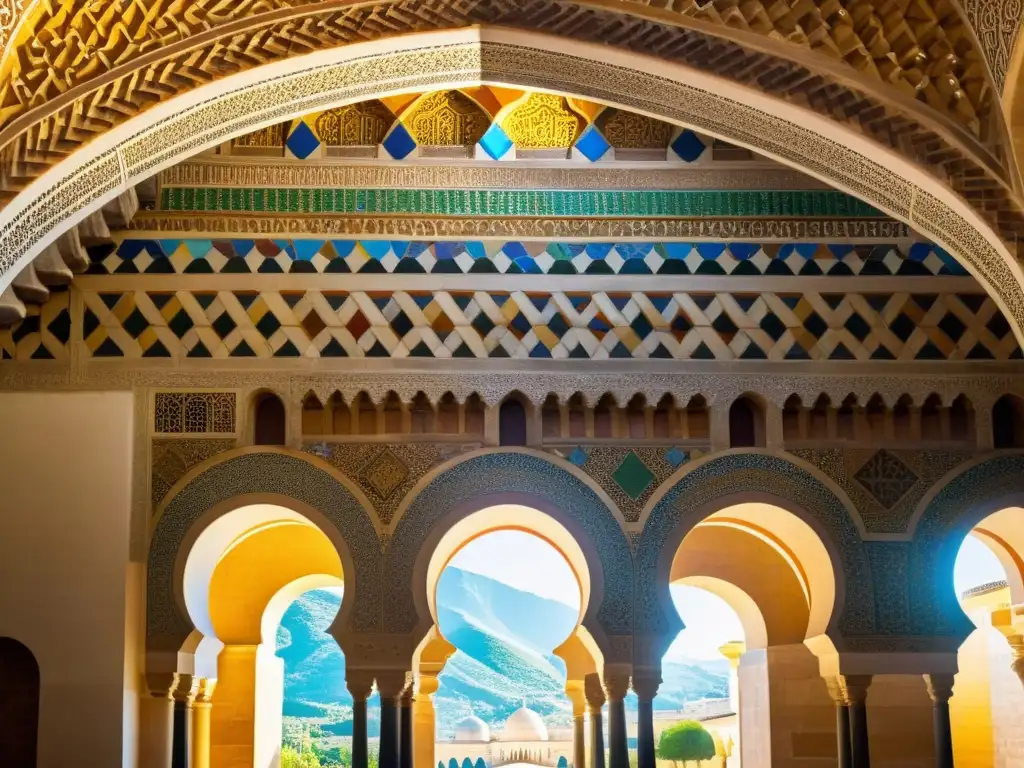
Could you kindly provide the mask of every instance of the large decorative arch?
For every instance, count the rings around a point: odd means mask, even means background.
[[[198,532],[220,516],[242,506],[257,502],[277,504],[312,518],[338,547],[347,583],[346,594],[339,617],[347,615],[347,624],[354,632],[374,632],[379,628],[381,615],[380,575],[381,571],[380,540],[366,510],[342,481],[307,457],[276,447],[259,450],[248,450],[222,458],[194,476],[167,501],[153,531],[148,558],[147,582],[147,639],[153,650],[175,650],[194,630],[175,581],[190,541],[194,541]]]
[[[960,547],[971,530],[989,515],[1008,507],[1024,505],[1024,452],[1016,451],[966,463],[940,479],[926,497],[926,502],[915,514],[916,521],[908,565],[909,573],[922,575],[909,581],[909,597],[914,608],[912,633],[947,640],[953,651],[976,628],[961,609],[953,584],[953,570]]]
[[[951,252],[976,276],[1006,315],[1020,340],[1024,341],[1024,273],[997,231],[966,200],[900,152],[827,116],[684,64],[572,39],[504,29],[471,28],[342,46],[267,64],[199,86],[147,110],[108,131],[30,183],[0,213],[0,289],[62,232],[109,200],[164,167],[227,139],[305,113],[399,92],[489,84],[553,90],[631,110],[718,136],[800,169],[862,199],[909,225]],[[1001,181],[994,193],[1011,203],[1000,203],[1001,218],[1015,220],[1017,201]]]
[[[417,580],[416,574],[425,572],[437,543],[452,525],[476,511],[498,504],[517,504],[532,507],[552,517],[575,538],[586,558],[591,580],[591,598],[583,622],[608,659],[610,638],[632,635],[633,590],[631,557],[628,542],[617,518],[593,488],[552,458],[527,450],[503,449],[461,459],[441,472],[416,494],[396,525],[385,554],[384,596],[389,609],[385,629],[392,633],[426,632],[432,622],[430,616],[419,615],[427,602],[425,578]]]
[[[836,581],[834,603],[827,633],[839,643],[841,638],[874,633],[874,599],[870,565],[863,551],[860,535],[850,509],[816,474],[785,457],[762,451],[722,453],[684,468],[665,483],[666,490],[647,515],[635,557],[636,634],[648,636],[671,636],[681,627],[667,590],[672,560],[686,534],[707,517],[724,508],[743,502],[759,502],[782,508],[802,519],[817,535],[829,555]]]

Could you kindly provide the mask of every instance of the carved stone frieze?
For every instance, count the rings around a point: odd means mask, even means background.
[[[1024,0],[961,0],[964,10],[974,29],[990,69],[998,91],[1003,91],[1011,59],[1024,16]]]
[[[333,443],[320,442],[304,444],[302,450],[325,460],[359,485],[373,505],[382,525],[389,525],[395,511],[410,490],[429,470],[454,457],[480,447],[480,443]]]
[[[972,455],[972,451],[876,449],[864,448],[824,448],[820,449],[795,449],[791,453],[819,468],[842,488],[854,503],[868,533],[905,534],[916,506],[936,480]]]
[[[736,189],[780,190],[791,189],[823,189],[824,185],[814,178],[782,166],[762,168],[677,168],[527,167],[510,163],[474,166],[453,164],[420,166],[403,164],[354,165],[324,159],[312,164],[294,160],[232,158],[198,158],[173,165],[157,174],[160,187],[243,187],[248,186],[299,187],[430,189],[654,189],[672,190],[699,189],[729,190]],[[323,112],[318,119],[332,112]]]
[[[382,235],[400,237],[526,238],[679,239],[814,241],[839,239],[890,241],[908,237],[911,233],[905,224],[887,219],[757,218],[672,218],[603,218],[487,217],[443,218],[428,216],[389,216],[270,214],[142,212],[131,221],[132,232],[173,233],[195,233],[253,235],[362,236]]]

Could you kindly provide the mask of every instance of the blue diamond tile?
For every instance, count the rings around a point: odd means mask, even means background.
[[[693,162],[699,158],[705,150],[706,146],[702,140],[693,132],[685,128],[672,143],[671,148],[680,158],[687,162]]]
[[[493,159],[499,160],[506,155],[513,145],[513,142],[498,124],[493,123],[481,138],[478,145]]]
[[[286,145],[295,157],[301,159],[305,159],[320,146],[320,142],[307,124],[303,120],[299,122],[286,140]]]
[[[678,467],[689,459],[689,452],[677,447],[671,447],[664,455],[665,460],[674,467]]]
[[[589,458],[588,452],[578,446],[571,451],[566,458],[573,464],[577,466],[583,466]]]
[[[386,151],[395,159],[403,159],[413,151],[417,146],[415,141],[403,124],[397,123],[385,138],[382,143]]]
[[[610,149],[610,144],[596,127],[592,125],[587,127],[577,141],[575,146],[586,158],[592,162],[599,160]]]

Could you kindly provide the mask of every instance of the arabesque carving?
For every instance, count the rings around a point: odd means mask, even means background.
[[[634,149],[662,149],[667,147],[672,136],[673,126],[657,119],[624,110],[612,109],[604,111],[597,121],[607,141],[615,148]]]
[[[532,93],[522,102],[514,107],[501,123],[501,127],[516,146],[522,149],[540,149],[567,148],[571,146],[582,129],[582,119],[569,107],[566,98],[557,95],[541,93]]]
[[[422,146],[472,146],[478,142],[489,126],[490,118],[480,107],[462,93],[453,90],[436,92],[422,97],[403,119],[418,144]]]
[[[314,121],[316,132],[322,143],[328,146],[373,146],[381,142],[395,118],[392,112],[378,100],[374,99],[323,112]]]

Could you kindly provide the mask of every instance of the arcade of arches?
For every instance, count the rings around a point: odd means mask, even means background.
[[[573,768],[628,768],[625,696],[638,695],[638,768],[655,768],[653,706],[665,651],[682,628],[668,586],[691,583],[723,597],[741,618],[746,646],[731,648],[739,687],[739,760],[745,768],[999,768],[1024,762],[1024,414],[1023,89],[1020,0],[841,0],[831,3],[448,0],[354,3],[67,0],[0,0],[0,765],[55,768],[78,764],[154,768],[272,768],[280,762],[282,667],[272,636],[290,600],[316,586],[344,588],[330,632],[342,650],[354,706],[352,768],[367,768],[367,697],[380,692],[380,768],[434,768],[432,696],[452,647],[436,625],[433,586],[453,553],[482,533],[507,527],[538,533],[565,556],[581,585],[579,625],[561,647],[574,714]],[[963,596],[953,590],[955,556],[968,535],[996,553],[1006,579]]]

